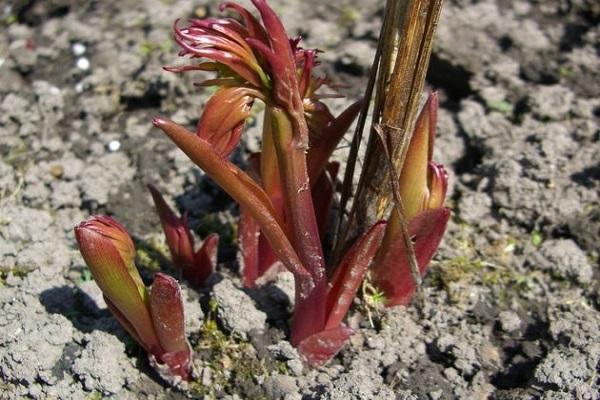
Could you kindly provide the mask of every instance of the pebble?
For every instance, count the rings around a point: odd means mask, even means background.
[[[78,59],[76,64],[77,66],[80,70],[85,71],[89,70],[90,66],[90,63],[88,59],[84,57],[82,57]]]
[[[118,151],[120,149],[121,145],[121,143],[117,140],[113,140],[109,142],[107,146],[109,151],[114,152]]]
[[[73,53],[75,56],[79,56],[83,55],[86,51],[86,46],[81,43],[77,43],[79,42],[75,43],[74,43],[71,48]]]
[[[55,164],[50,166],[50,173],[53,177],[57,178],[61,178],[64,174],[64,168],[62,165],[58,164]]]

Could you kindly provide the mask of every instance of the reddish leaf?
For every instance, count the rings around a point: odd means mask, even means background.
[[[313,69],[317,63],[316,60],[316,50],[301,50],[301,54],[299,54],[301,49],[297,47],[299,43],[295,43],[296,50],[295,54],[297,60],[299,55],[300,55],[302,59],[302,70],[301,75],[299,79],[299,91],[302,97],[305,98],[311,95],[313,93],[310,93],[312,76]]]
[[[154,278],[153,284],[150,293],[150,309],[156,332],[164,352],[163,354],[154,356],[160,361],[167,365],[172,375],[178,376],[187,382],[190,378],[192,351],[185,334],[185,322],[182,297],[179,285],[175,279],[165,274],[157,273]]]
[[[351,105],[336,118],[325,127],[320,135],[315,134],[311,135],[311,146],[308,153],[307,161],[308,172],[312,183],[318,176],[325,167],[331,155],[344,135],[347,131],[358,114],[362,106],[362,102],[358,101]]]
[[[179,377],[185,381],[189,381],[191,378],[192,354],[189,350],[176,352],[166,353],[162,354],[161,360],[167,367],[171,376]],[[160,375],[168,381],[176,381],[171,377],[164,375],[164,369]]]
[[[244,278],[244,285],[247,287],[252,287],[256,284],[256,280],[263,275],[273,262],[278,261],[264,236],[260,231],[260,226],[243,207],[240,207],[240,215],[238,229],[239,263],[241,268],[241,272]],[[248,174],[258,182],[263,183],[260,176],[261,166],[261,153],[255,153],[250,156],[249,161],[249,169]],[[278,206],[274,204],[275,211],[279,213]],[[271,257],[265,257],[265,252],[269,252]],[[270,198],[271,197],[267,187],[265,189]],[[279,219],[282,220],[281,213]]]
[[[443,207],[446,196],[448,183],[448,174],[443,165],[438,164],[431,161],[429,164],[428,178],[429,196],[427,208],[431,209]]]
[[[185,334],[185,322],[181,292],[178,282],[172,277],[162,273],[155,274],[152,287],[150,291],[149,302],[152,320],[160,343],[165,352],[170,353],[184,351],[189,351],[189,346]]]
[[[328,294],[327,304],[327,321],[324,329],[333,329],[339,326],[348,311],[349,308],[380,245],[384,235],[386,222],[379,222],[374,225],[360,238],[355,243],[346,254],[340,264],[337,268],[331,280],[331,287]]]
[[[240,213],[238,229],[239,262],[244,281],[245,287],[253,287],[257,278],[259,277],[259,243],[260,229],[258,224],[250,214],[242,208],[240,208]]]
[[[182,49],[181,55],[190,54],[195,57],[205,58],[224,65],[257,88],[261,87],[264,80],[264,73],[260,67],[256,58],[247,43],[240,35],[245,33],[237,21],[225,19],[209,19],[205,20],[192,20],[189,27],[178,29],[176,20],[174,25],[175,39]]]
[[[338,353],[353,333],[353,330],[344,326],[339,326],[335,328],[322,331],[312,335],[303,340],[298,346],[298,350],[305,362],[314,367],[322,366],[326,363]]]
[[[415,291],[416,287],[411,275],[406,249],[400,231],[399,223],[395,217],[396,213],[393,213],[387,227],[384,239],[372,271],[374,283],[383,291],[387,300],[386,306],[405,305],[409,303]],[[451,211],[447,208],[439,208],[425,211],[413,218],[409,223],[409,232],[414,242],[414,248],[417,261],[421,274],[424,274],[429,263],[436,251],[443,236]]]
[[[235,3],[228,2],[220,5],[220,11],[223,11],[227,8],[234,10],[243,18],[244,25],[247,30],[249,36],[264,42],[268,42],[268,36],[264,29],[252,14],[246,9]]]
[[[253,180],[236,166],[223,158],[215,151],[209,143],[193,134],[182,127],[170,121],[155,117],[153,124],[163,130],[188,157],[201,168],[220,186],[242,206],[246,208],[259,225],[271,244],[278,257],[291,272],[298,276],[309,276],[288,239],[276,217],[276,213],[269,199],[263,189]]]
[[[210,275],[215,271],[217,263],[217,259],[219,236],[213,233],[205,238],[199,250],[195,253],[193,265],[183,270],[183,276],[192,286],[197,287],[203,286]]]
[[[304,109],[309,131],[309,143],[310,145],[309,152],[314,152],[319,143],[323,141],[327,136],[326,128],[335,120],[335,118],[327,106],[323,102],[304,98]]]
[[[260,231],[260,228],[253,218],[245,211],[241,208],[240,213],[240,221],[238,227],[238,231],[240,258],[239,260],[244,281],[245,287],[253,287],[257,283],[257,279],[263,277],[267,280],[273,279],[276,275],[276,271],[269,271],[278,265],[278,260],[270,245],[264,236]]]
[[[328,288],[328,286],[325,275],[322,279],[317,279],[299,276],[295,276],[295,305],[290,337],[290,341],[293,346],[297,346],[305,339],[323,330],[325,323],[325,310]]]
[[[158,214],[160,218],[163,229],[173,262],[175,266],[179,271],[183,271],[190,267],[194,262],[194,240],[187,224],[186,218],[178,218],[166,202],[156,187],[148,183],[147,186],[151,194]]]

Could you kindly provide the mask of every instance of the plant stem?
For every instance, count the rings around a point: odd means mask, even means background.
[[[296,307],[292,332],[292,343],[297,343],[308,336],[321,330],[325,322],[325,302],[327,287],[324,258],[313,204],[306,162],[306,148],[301,139],[309,134],[305,120],[291,117],[285,110],[277,107],[269,107],[266,112],[270,112],[273,125],[273,136],[278,158],[281,178],[284,189],[287,215],[293,231],[294,247],[300,259],[311,275],[313,282],[309,291],[304,287],[305,283],[296,278]]]

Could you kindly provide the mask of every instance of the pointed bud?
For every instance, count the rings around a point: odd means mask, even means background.
[[[409,219],[415,216],[428,207],[430,194],[429,181],[428,177],[430,169],[429,165],[433,152],[438,103],[437,94],[432,93],[417,119],[414,132],[410,143],[399,181],[399,188],[401,197],[403,201],[406,217]]]
[[[120,321],[128,321],[126,327],[148,352],[159,351],[160,348],[147,307],[147,291],[137,270],[134,263],[135,251],[131,238],[123,226],[113,219],[105,216],[94,216],[79,224],[75,229],[75,234],[81,253],[95,280],[105,297],[117,313]]]

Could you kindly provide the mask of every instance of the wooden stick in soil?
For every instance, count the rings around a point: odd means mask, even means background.
[[[378,220],[386,218],[392,203],[397,203],[401,214],[402,231],[407,235],[408,231],[407,222],[402,212],[401,199],[393,200],[396,196],[390,179],[398,180],[414,128],[431,52],[433,39],[439,19],[443,0],[387,0],[384,21],[378,47],[381,53],[378,68],[373,68],[371,74],[378,72],[376,93],[371,131],[361,174],[354,198],[351,211],[342,234],[338,234],[334,254],[339,254],[361,233]],[[420,283],[412,242],[407,240],[411,269],[416,283]],[[341,215],[345,214],[345,209],[349,196],[347,192],[342,194],[341,206]],[[381,128],[381,138],[386,141],[386,147],[378,137],[375,127]],[[390,153],[391,162],[380,156],[386,152],[385,146]],[[353,159],[348,161],[352,164],[357,160]],[[353,170],[353,164],[346,169]]]

